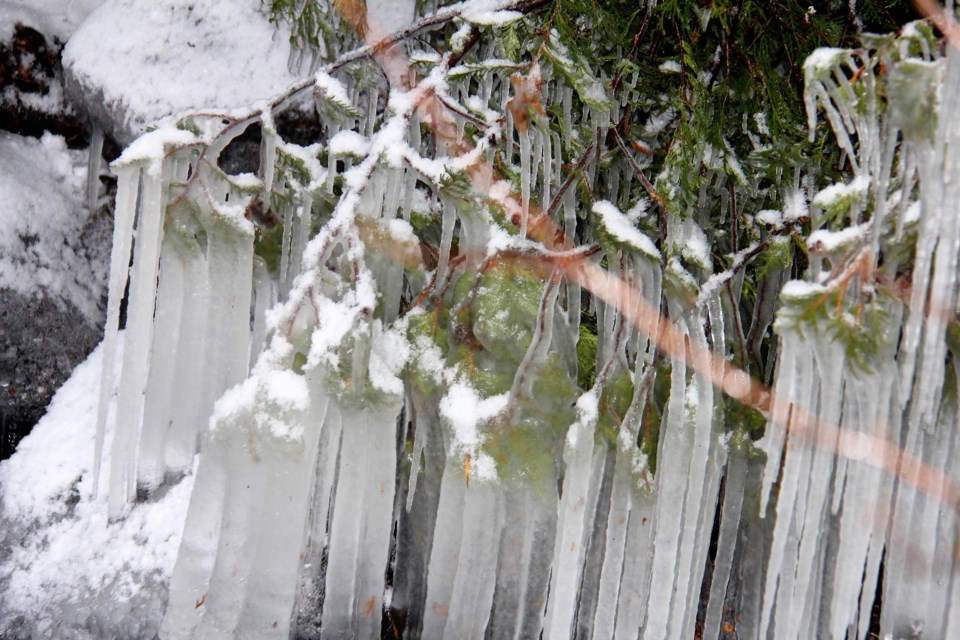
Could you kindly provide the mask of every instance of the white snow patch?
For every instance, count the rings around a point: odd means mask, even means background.
[[[661,254],[652,241],[635,227],[628,217],[623,214],[618,208],[609,201],[601,200],[593,204],[593,212],[599,216],[601,222],[606,229],[616,240],[632,247],[652,258],[659,261],[661,258]]]
[[[675,60],[667,60],[659,65],[658,70],[664,73],[681,73],[682,68],[679,62]]]
[[[848,54],[846,49],[823,47],[815,50],[808,56],[804,63],[805,74],[809,77],[813,75],[828,71],[835,65],[840,58]]]
[[[766,209],[768,210],[763,210],[757,213],[756,220],[761,223],[773,227],[778,226],[782,224],[783,215],[781,211]]]
[[[362,157],[369,153],[370,147],[370,143],[368,139],[356,132],[351,130],[343,130],[338,133],[331,139],[329,144],[330,152],[336,155],[351,155],[357,157]]]
[[[476,0],[467,4],[460,16],[466,21],[475,25],[502,26],[523,18],[523,14],[516,11],[500,10],[511,3],[501,0]]]
[[[815,254],[829,253],[848,248],[856,242],[864,238],[869,227],[865,225],[859,225],[836,231],[832,231],[825,229],[819,229],[811,233],[807,240],[808,249]]]
[[[780,294],[783,299],[788,300],[804,300],[816,295],[821,295],[826,292],[826,288],[822,285],[806,281],[798,280],[791,280],[784,285]]]
[[[852,198],[860,198],[865,195],[870,184],[870,179],[866,176],[862,175],[857,177],[848,184],[841,183],[833,184],[819,191],[813,200],[813,204],[824,209],[834,206],[842,200]]]
[[[509,396],[508,392],[482,399],[473,387],[460,381],[452,385],[447,393],[440,402],[440,411],[442,416],[448,419],[453,428],[457,447],[469,450],[475,450],[481,444],[479,425],[499,414],[507,407]]]

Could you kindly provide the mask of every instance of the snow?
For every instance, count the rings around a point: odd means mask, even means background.
[[[785,299],[796,300],[805,300],[817,295],[821,295],[826,292],[826,288],[822,285],[806,281],[798,280],[791,280],[784,285],[781,289],[780,295]]]
[[[411,355],[411,347],[405,336],[407,328],[407,319],[391,325],[386,331],[382,328],[382,323],[378,321],[373,324],[373,336],[370,357],[369,369],[370,381],[373,387],[387,393],[399,396],[403,394],[404,386],[400,375]]]
[[[279,93],[298,79],[297,73],[289,71],[290,47],[287,27],[281,26],[278,32],[258,0],[197,0],[187,3],[176,0],[106,0],[77,30],[64,49],[63,62],[69,85],[71,78],[82,94],[91,98],[90,108],[104,109],[104,116],[121,140],[128,143],[149,124],[162,118],[187,111],[237,109]]]
[[[314,82],[317,92],[322,94],[327,98],[344,108],[352,108],[352,104],[345,87],[340,81],[321,70],[314,78]]]
[[[8,288],[28,297],[45,295],[62,305],[65,301],[77,308],[90,323],[100,323],[99,301],[105,282],[105,275],[100,265],[105,261],[106,246],[83,247],[81,236],[94,215],[85,209],[83,202],[86,174],[86,152],[67,150],[64,138],[47,133],[39,140],[0,132],[0,209],[4,212],[0,232],[0,288]]]
[[[794,221],[809,217],[809,212],[806,196],[802,190],[797,189],[787,192],[783,197],[783,219],[787,221]]]
[[[838,183],[825,188],[819,191],[813,200],[813,204],[822,208],[827,209],[835,206],[844,200],[856,198],[864,198],[870,185],[870,179],[866,176],[862,175],[856,177],[848,184]]]
[[[504,26],[522,18],[523,14],[517,11],[500,10],[511,3],[509,0],[475,0],[469,3],[461,15],[464,20],[477,25]]]
[[[35,637],[60,639],[97,638],[99,628],[128,629],[130,637],[150,635],[156,629],[168,579],[175,560],[193,480],[188,474],[156,501],[138,504],[123,521],[108,522],[106,496],[91,500],[93,451],[102,348],[96,349],[54,396],[45,416],[19,445],[13,457],[0,463],[0,541],[8,552],[0,557],[0,636],[8,629],[18,629],[16,617],[24,615]]]
[[[804,63],[804,70],[807,77],[810,78],[829,71],[837,62],[841,58],[850,52],[846,49],[822,47],[813,51],[807,58]]]
[[[479,447],[481,440],[479,428],[482,423],[494,417],[507,408],[510,393],[503,393],[485,398],[481,398],[477,391],[470,385],[462,382],[458,382],[451,385],[447,393],[440,402],[440,409],[441,415],[448,419],[454,430],[457,446],[468,451],[474,451]]]
[[[826,254],[833,253],[839,250],[849,250],[853,245],[866,237],[871,225],[865,224],[845,228],[838,231],[831,231],[827,229],[818,229],[810,234],[807,239],[807,246],[811,253]]]
[[[772,210],[768,209],[760,211],[756,215],[756,220],[761,223],[771,227],[776,227],[781,225],[783,216],[782,212],[778,210]]]
[[[145,163],[150,174],[159,179],[162,162],[165,156],[170,149],[198,142],[198,138],[193,132],[172,126],[165,126],[149,132],[139,137],[135,141],[125,148],[120,157],[115,161],[117,165]]]
[[[674,60],[669,60],[664,62],[659,65],[658,70],[664,73],[679,73],[683,70],[679,62]]]
[[[336,134],[329,142],[329,148],[332,153],[336,155],[350,155],[360,158],[369,153],[370,143],[365,137],[354,131],[350,130],[343,130]]]

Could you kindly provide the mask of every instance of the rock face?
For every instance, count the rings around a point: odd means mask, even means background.
[[[53,393],[101,339],[105,271],[110,249],[111,222],[108,216],[89,212],[83,202],[87,153],[67,149],[64,138],[47,133],[40,140],[0,132],[0,210],[4,211],[0,231],[0,459],[9,456],[16,444],[42,414]]]

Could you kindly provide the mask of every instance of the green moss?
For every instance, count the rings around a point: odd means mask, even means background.
[[[583,390],[588,390],[593,387],[596,376],[596,364],[598,344],[598,338],[595,324],[581,322],[579,329],[579,339],[577,345],[577,366],[578,386]]]
[[[623,419],[629,409],[633,396],[634,387],[632,378],[629,373],[623,373],[604,386],[601,392],[599,402],[599,415],[597,429],[597,436],[611,445],[616,444]]]
[[[279,274],[282,249],[283,227],[281,225],[269,230],[267,230],[257,227],[254,242],[254,251],[255,255],[260,256],[265,262],[270,273],[275,275]]]

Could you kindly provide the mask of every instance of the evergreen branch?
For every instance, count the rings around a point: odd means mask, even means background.
[[[688,363],[693,370],[735,400],[756,410],[768,418],[768,428],[788,429],[791,437],[885,470],[939,500],[946,494],[948,503],[960,509],[960,485],[941,471],[902,451],[898,445],[879,438],[849,431],[836,425],[821,423],[804,408],[793,405],[787,424],[776,424],[771,410],[776,401],[774,392],[742,370],[728,363],[722,354],[714,353],[708,346],[689,339],[688,334],[662,318],[658,309],[653,307],[636,288],[589,260],[579,260],[565,265],[560,269],[564,277],[589,291],[597,298],[620,311],[620,317],[631,322],[654,342],[659,350]],[[528,216],[541,219],[527,229],[530,236],[551,249],[569,246],[564,234],[549,217],[539,214],[532,205]],[[433,92],[417,109],[425,109],[431,117],[427,121],[434,134],[447,147],[459,147],[450,137],[454,132],[443,126],[446,110]],[[489,194],[495,170],[484,161],[480,161],[468,171],[479,191]],[[495,199],[504,202],[519,201],[519,196],[513,193]],[[396,64],[396,60],[378,59],[385,71]],[[623,142],[617,133],[618,143],[623,147]],[[681,70],[684,65],[681,46]]]

